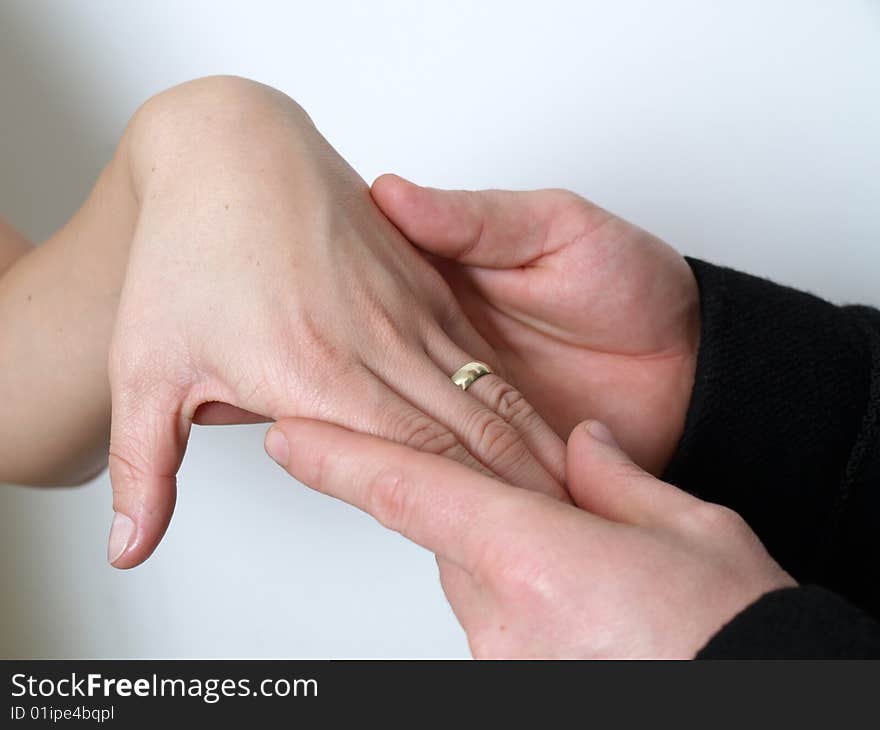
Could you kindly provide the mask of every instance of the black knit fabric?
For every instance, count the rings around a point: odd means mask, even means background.
[[[814,296],[735,271],[688,258],[701,294],[701,337],[696,376],[684,434],[664,478],[702,498],[731,507],[744,517],[779,563],[800,582],[816,584],[837,592],[876,618],[880,615],[880,312],[866,307],[837,307]],[[844,600],[814,590],[798,589],[779,598],[764,598],[726,627],[710,644],[715,655],[738,640],[754,655],[761,640],[777,650],[782,636],[801,642],[833,614],[831,598],[849,608]],[[815,645],[791,645],[791,656],[822,655],[822,636],[814,635]],[[860,643],[857,635],[849,643],[835,634],[825,653],[837,657],[841,647]],[[853,631],[862,632],[866,647],[873,640],[863,622],[855,622]],[[804,617],[811,601],[816,601],[816,622]],[[760,622],[766,623],[768,636],[758,637]],[[779,629],[790,620],[791,632]]]
[[[696,656],[701,659],[880,659],[880,626],[866,614],[836,594],[819,587],[807,586],[775,591],[764,596],[725,626]]]

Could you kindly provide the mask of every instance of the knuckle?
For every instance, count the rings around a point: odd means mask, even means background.
[[[438,269],[432,266],[422,268],[419,272],[418,286],[430,297],[436,297],[447,303],[452,307],[458,307],[458,301],[455,297],[451,288]]]
[[[529,453],[517,431],[507,422],[489,409],[481,409],[476,411],[467,428],[473,448],[473,452],[483,461],[495,471],[510,471],[524,462]]]
[[[460,451],[460,446],[454,434],[448,429],[424,414],[414,413],[404,419],[398,427],[398,435],[395,440],[411,448],[424,452],[444,456],[451,456]]]
[[[383,306],[374,308],[371,317],[372,327],[377,340],[381,345],[391,351],[406,351],[412,339],[409,334],[406,324],[399,315],[395,315]]]
[[[403,473],[392,467],[386,467],[371,475],[366,486],[366,502],[369,512],[385,527],[400,532],[405,532],[411,508],[412,496],[412,491]]]
[[[113,412],[108,457],[111,479],[115,485],[138,484],[147,476],[169,478],[175,475],[177,467],[171,467],[163,461],[155,463],[158,447],[170,443],[178,444],[179,438],[173,429],[180,418],[179,406],[170,406],[166,409],[150,399],[140,404],[137,411]]]
[[[298,318],[292,332],[286,333],[279,339],[283,342],[290,343],[285,359],[296,361],[298,358],[295,352],[303,352],[311,361],[324,363],[340,361],[342,354],[334,341],[328,334],[328,330],[315,317],[310,311],[303,311]],[[297,343],[295,349],[293,343]]]
[[[270,414],[324,416],[335,394],[362,387],[367,375],[352,349],[344,345],[309,314],[304,314],[292,326],[279,329],[269,339],[273,344],[268,356],[253,364],[243,362],[240,379],[236,384],[237,393],[250,402],[259,403]]]
[[[725,506],[707,502],[701,502],[688,508],[678,516],[679,525],[686,531],[700,535],[713,536],[727,536],[739,534],[748,530],[747,524],[737,512]]]
[[[154,491],[150,484],[156,480],[171,480],[171,483],[176,483],[176,473],[155,468],[148,458],[142,445],[137,442],[125,441],[121,442],[111,442],[108,457],[108,464],[113,494],[113,509],[128,511],[145,507],[152,511],[159,496]]]
[[[555,203],[557,206],[562,207],[578,204],[584,201],[582,197],[573,191],[565,188],[548,188],[542,191],[546,201],[550,203]]]
[[[451,329],[453,325],[463,319],[464,315],[459,302],[450,286],[438,270],[432,267],[425,272],[425,278],[422,282],[423,291],[427,294],[434,316],[431,321],[446,333]]]
[[[575,192],[571,190],[563,188],[551,188],[544,191],[546,196],[546,200],[559,214],[574,213],[579,213],[589,208],[590,204],[587,200]]]
[[[138,449],[132,449],[127,445],[121,445],[111,441],[108,459],[108,464],[112,483],[116,492],[137,483],[142,476],[144,470],[137,464],[144,464],[144,459],[139,455]]]
[[[519,421],[533,414],[533,410],[523,395],[514,387],[499,377],[491,379],[490,387],[487,395],[489,402],[489,407],[505,420],[509,422]]]
[[[392,350],[411,340],[410,332],[414,321],[418,318],[413,309],[406,312],[406,316],[401,316],[401,312],[394,312],[389,309],[388,302],[412,300],[412,293],[397,281],[380,282],[372,281],[368,283],[359,284],[353,296],[363,314],[363,321],[367,323],[368,329],[374,340]]]

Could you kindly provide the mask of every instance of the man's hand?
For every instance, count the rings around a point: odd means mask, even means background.
[[[576,426],[567,445],[567,485],[577,507],[529,490],[515,488],[446,459],[316,421],[293,419],[279,422],[267,434],[266,447],[271,456],[301,482],[370,513],[385,525],[433,552],[455,571],[450,580],[441,574],[444,588],[476,657],[626,657],[691,658],[723,624],[763,594],[795,583],[770,557],[745,523],[728,509],[701,501],[645,473],[618,448],[608,430],[596,421]]]
[[[405,236],[429,255],[451,286],[468,317],[498,354],[505,373],[563,438],[577,422],[589,417],[608,423],[636,462],[656,475],[666,466],[681,436],[693,381],[699,333],[698,289],[689,268],[681,256],[657,238],[568,191],[445,191],[420,187],[390,174],[376,180],[372,188],[373,199]]]

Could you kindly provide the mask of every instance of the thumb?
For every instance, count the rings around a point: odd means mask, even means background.
[[[131,388],[113,392],[109,467],[112,486],[114,515],[108,545],[108,560],[116,568],[129,568],[137,566],[149,557],[162,538],[169,524],[176,500],[176,474],[182,461],[191,424],[181,413],[180,402],[155,392],[149,396]]]
[[[678,488],[656,478],[637,465],[622,451],[608,428],[598,421],[587,421],[575,427],[568,440],[566,465],[567,487],[575,503],[583,509],[613,521],[642,526],[661,524],[700,501]]]
[[[378,207],[413,244],[430,253],[468,265],[490,268],[513,268],[523,266],[548,253],[551,229],[559,214],[577,201],[586,202],[573,193],[564,190],[514,191],[488,190],[479,191],[443,190],[419,186],[393,174],[384,174],[373,183],[371,193]]]

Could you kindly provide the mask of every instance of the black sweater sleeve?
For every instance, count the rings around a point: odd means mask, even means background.
[[[701,338],[695,382],[683,437],[663,478],[707,500],[727,505],[741,514],[762,540],[770,553],[801,583],[817,584],[840,595],[804,588],[764,597],[727,626],[704,650],[718,652],[741,636],[745,647],[760,625],[794,641],[832,615],[831,603],[842,611],[863,609],[876,620],[880,615],[880,311],[865,307],[837,307],[814,296],[735,271],[688,258],[701,293]],[[868,625],[880,634],[880,627],[869,619],[849,622],[869,646]],[[826,653],[833,656],[846,642],[837,641]],[[789,621],[790,635],[779,629]],[[805,618],[813,610],[816,622]]]
[[[775,591],[765,595],[738,615],[718,632],[697,655],[697,659],[873,659],[880,658],[880,625],[864,612],[846,601],[837,594],[816,586],[804,586]]]

